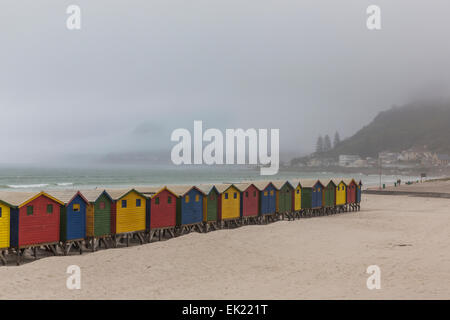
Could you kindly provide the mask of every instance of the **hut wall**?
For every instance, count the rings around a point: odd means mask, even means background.
[[[312,208],[318,208],[322,207],[323,193],[323,186],[319,183],[318,183],[314,185],[312,192]]]
[[[152,198],[150,202],[150,229],[156,228],[160,228],[173,227],[176,225],[176,204],[177,198],[170,192],[166,190],[163,190]]]
[[[304,209],[311,209],[312,207],[312,188],[307,188],[303,187],[301,190],[301,207]]]
[[[111,234],[111,221],[113,209],[114,209],[113,204],[109,197],[104,193],[94,202],[94,221],[93,225],[94,233],[93,235],[97,237],[103,236]]]
[[[66,240],[82,239],[86,237],[86,212],[87,206],[85,202],[81,196],[77,195],[68,205],[62,208],[61,225],[61,230],[66,231],[61,233],[61,240],[65,241]],[[78,211],[75,207],[79,207]]]
[[[217,221],[218,219],[218,207],[219,197],[220,195],[214,190],[212,190],[208,195],[204,197],[204,211],[206,214],[204,220],[205,221]]]
[[[246,190],[241,193],[241,215],[245,217],[252,216],[257,216],[259,213],[259,192],[255,186],[251,185],[246,189]]]
[[[123,233],[139,231],[144,231],[146,228],[146,198],[140,195],[136,192],[132,191],[126,195],[115,202],[116,219],[115,224],[116,228],[115,233],[119,234]]]
[[[202,202],[203,194],[195,189],[191,189],[188,193],[181,197],[180,202],[181,207],[178,214],[179,215],[178,220],[178,224],[184,225],[200,223],[203,221],[203,200]]]
[[[357,184],[359,185],[356,185],[356,202],[359,203],[361,202],[361,189],[362,185],[361,184]]]
[[[276,190],[272,184],[270,184],[270,185],[260,192],[260,213],[263,214],[271,214],[276,212]]]
[[[335,205],[335,195],[336,189],[334,184],[330,183],[323,189],[323,205],[326,207],[334,207]]]
[[[355,203],[356,201],[356,184],[353,182],[351,182],[347,188],[347,203]]]
[[[292,194],[293,189],[287,184],[285,184],[278,192],[278,212],[291,212],[292,210],[292,202],[293,192]]]
[[[336,192],[336,205],[342,205],[346,204],[346,187],[345,183],[341,182],[340,182],[337,187]]]
[[[19,237],[18,245],[20,246],[37,244],[42,243],[58,242],[60,239],[60,215],[61,205],[55,201],[44,196],[40,196],[23,206],[19,208]],[[47,212],[50,205],[53,212]],[[32,215],[31,213],[31,209],[28,208],[32,208]]]
[[[301,187],[299,186],[298,185],[294,191],[294,196],[293,194],[294,200],[294,210],[297,211],[301,210],[302,206],[301,207],[302,201],[302,196]]]
[[[11,210],[9,206],[0,203],[0,249],[4,248],[8,248],[10,245],[10,214]]]
[[[221,219],[225,220],[228,219],[235,219],[240,217],[240,192],[233,186],[229,188],[221,195],[222,202],[221,217]]]

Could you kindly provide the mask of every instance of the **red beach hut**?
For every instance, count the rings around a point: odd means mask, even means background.
[[[347,201],[346,201],[349,207],[348,211],[355,211],[357,206],[356,201],[357,189],[357,185],[354,179],[346,179],[344,181],[347,186]]]
[[[38,247],[45,246],[56,255],[58,246],[60,239],[60,219],[61,209],[64,205],[64,203],[44,192],[38,194],[26,192],[5,192],[0,195],[0,198],[12,207],[11,214],[11,247],[16,249],[17,257],[17,264],[20,264],[21,257],[26,249],[31,248],[34,252],[36,258]]]
[[[148,241],[150,242],[154,236],[158,235],[160,241],[166,234],[171,237],[175,237],[175,233],[177,212],[177,195],[166,187],[141,187],[135,189],[138,191],[148,197],[147,204],[147,223]]]
[[[240,197],[241,202],[240,207],[241,213],[241,217],[243,221],[243,224],[247,224],[250,222],[257,222],[259,214],[259,191],[257,187],[252,183],[239,183],[234,185],[241,193],[241,199]]]

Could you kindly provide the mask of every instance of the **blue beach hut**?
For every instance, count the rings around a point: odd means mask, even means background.
[[[61,209],[60,220],[60,237],[61,245],[64,251],[64,254],[68,254],[71,248],[76,247],[82,254],[82,242],[86,237],[86,213],[88,201],[80,191],[51,191],[47,193],[65,204]]]
[[[276,214],[276,192],[277,190],[273,183],[269,181],[258,181],[253,183],[258,189],[260,193],[260,215]]]
[[[203,218],[203,198],[205,194],[199,189],[195,186],[175,185],[167,186],[168,189],[174,193],[178,197],[177,202],[177,210],[176,223],[179,228],[179,231],[181,234],[195,230],[202,232]]]

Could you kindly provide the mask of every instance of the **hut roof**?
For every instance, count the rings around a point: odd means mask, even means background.
[[[298,179],[291,179],[287,181],[295,188],[297,188],[297,187],[300,183],[300,187],[301,185],[300,180]]]
[[[77,190],[57,190],[53,191],[48,191],[48,194],[57,199],[58,199],[66,204],[70,203],[76,196],[80,195],[80,196],[86,203],[89,202],[81,192]]]
[[[215,184],[215,186],[219,193],[223,193],[224,192],[231,187],[235,185],[231,184]]]
[[[284,180],[274,180],[276,181],[272,181],[273,185],[279,190],[286,184],[289,184],[292,188],[296,188],[288,181]]]
[[[216,189],[217,192],[217,189],[214,184],[199,184],[201,185],[197,185],[197,188],[201,190],[203,193],[207,195],[208,194],[214,189]]]
[[[200,193],[205,194],[204,192],[197,187],[196,186],[188,185],[169,185],[165,187],[174,194],[180,197],[181,196],[183,196],[189,192],[193,189],[195,189],[200,192]]]
[[[249,188],[250,186],[254,185],[254,183],[248,182],[244,182],[242,183],[238,183],[233,185],[240,191],[243,192]]]
[[[321,180],[307,179],[304,179],[300,180],[300,182],[302,186],[302,187],[311,188],[318,182],[320,182],[322,184],[320,181]]]
[[[112,200],[111,196],[109,194],[106,190],[102,189],[90,189],[88,190],[80,191],[83,196],[91,203],[95,202],[100,196],[104,193]]]
[[[325,186],[327,186],[331,183],[336,186],[338,183],[336,185],[336,182],[332,179],[327,179],[322,182],[321,183]]]
[[[270,184],[274,184],[271,181],[267,180],[259,180],[261,181],[256,181],[252,183],[255,185],[256,189],[257,188],[261,191],[262,191]]]
[[[136,192],[138,194],[143,197],[147,197],[142,193],[140,192],[135,189],[106,189],[107,193],[110,195],[113,200],[118,200],[124,197],[130,193],[132,192]]]
[[[145,195],[146,196],[150,196],[159,192],[161,191],[165,188],[162,186],[138,186],[140,187],[136,187],[135,190]]]
[[[350,185],[353,181],[356,185],[356,181],[352,178],[348,179],[343,179],[344,182],[347,186]]]
[[[62,205],[65,205],[62,201],[42,191],[38,193],[32,192],[0,192],[0,200],[7,205],[11,207],[21,207],[41,196],[44,196]]]

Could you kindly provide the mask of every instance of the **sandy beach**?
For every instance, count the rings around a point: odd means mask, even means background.
[[[170,240],[126,248],[111,249],[80,255],[49,257],[19,266],[0,267],[0,299],[231,299],[450,299],[450,199],[444,199],[401,196],[363,195],[362,211],[291,221],[281,221],[267,225],[247,226],[236,229],[216,231],[205,234],[194,233]],[[67,267],[74,264],[81,267],[81,290],[66,289]],[[381,290],[367,290],[366,281],[369,276],[365,270],[370,265],[378,265],[381,269]]]

